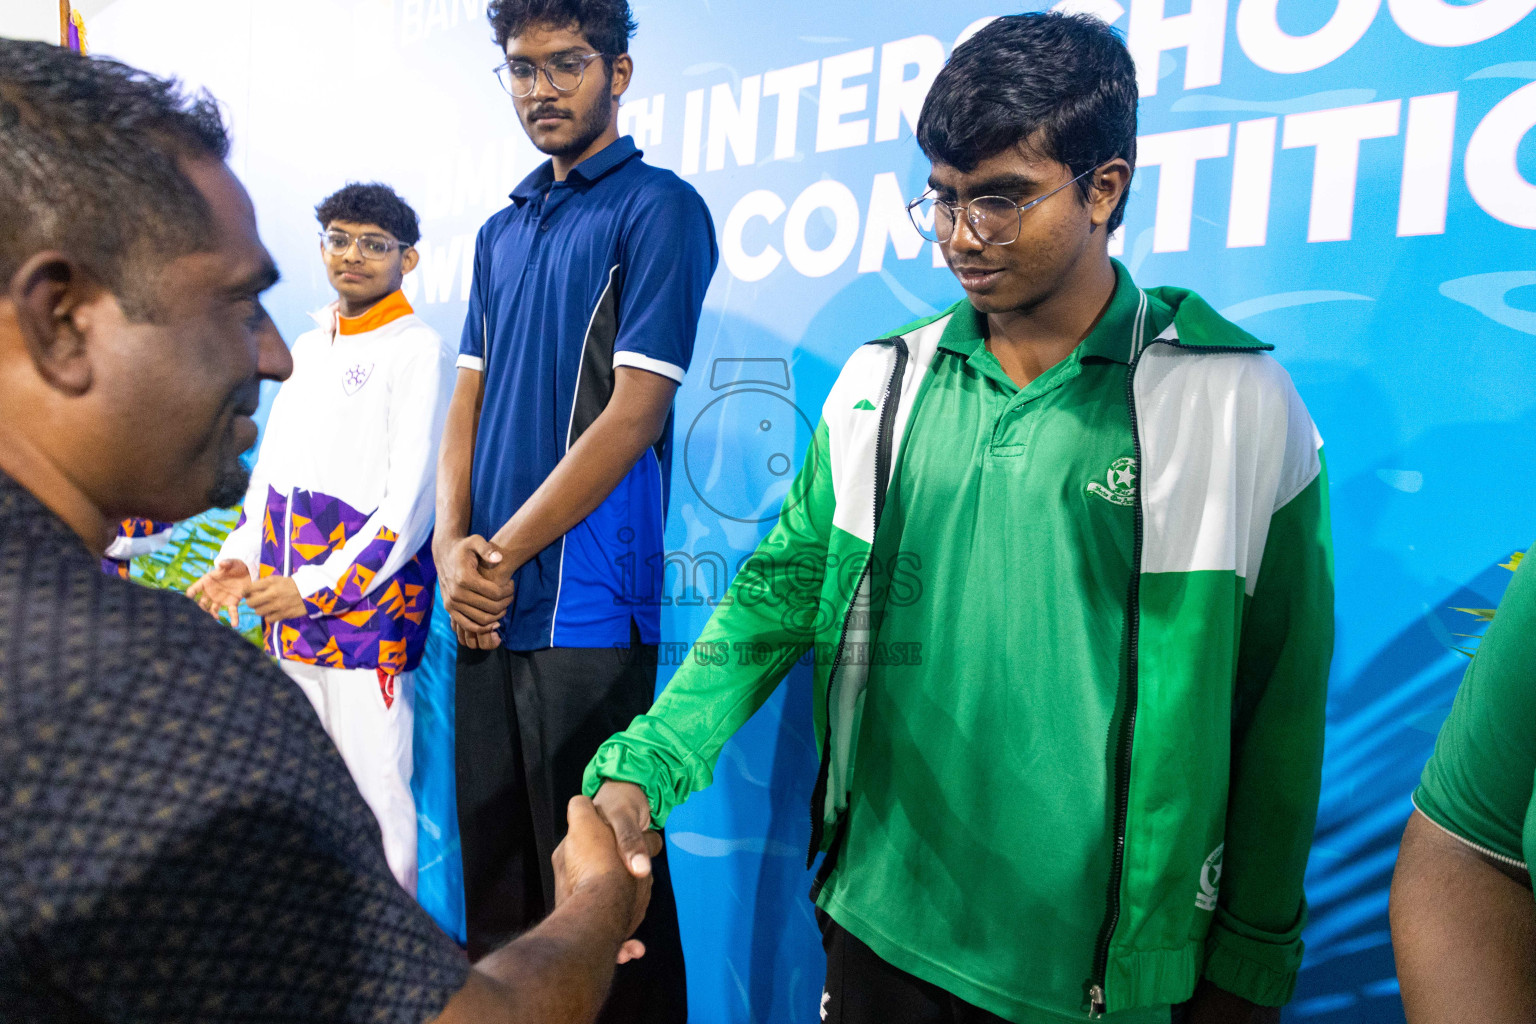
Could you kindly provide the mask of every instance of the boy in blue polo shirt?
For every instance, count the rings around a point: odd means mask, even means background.
[[[456,758],[469,946],[476,957],[544,917],[555,899],[549,856],[562,837],[565,803],[580,792],[583,767],[602,741],[650,706],[654,693],[673,396],[688,367],[702,301],[717,261],[712,222],[700,196],[672,173],[645,164],[632,139],[617,134],[618,102],[633,73],[627,45],[634,26],[625,0],[500,0],[489,5],[489,18],[507,59],[497,71],[532,142],[551,158],[512,191],[512,202],[483,226],[477,241],[473,287],[441,455],[435,552],[445,605],[458,637]],[[649,916],[637,936],[648,954],[617,973],[612,1004],[625,1007],[625,1021],[682,1021],[687,1013],[674,903],[663,860],[659,860]]]

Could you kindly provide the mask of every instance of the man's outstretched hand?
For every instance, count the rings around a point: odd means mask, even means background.
[[[556,882],[556,908],[539,925],[476,962],[463,988],[454,995],[434,1024],[591,1024],[597,1017],[609,991],[616,966],[644,954],[643,946],[633,939],[623,941],[642,921],[651,894],[651,878],[635,878],[621,860],[613,832],[587,797],[577,796],[568,803],[568,832],[552,856]],[[660,837],[656,834],[649,852],[660,852]]]
[[[217,618],[222,610],[228,613],[231,625],[237,625],[239,620],[239,604],[252,582],[252,575],[246,563],[237,559],[226,559],[221,561],[191,585],[186,592],[188,596],[194,599],[203,609]]]
[[[652,831],[644,842],[647,870],[642,878],[634,875],[621,854],[613,831],[589,799],[578,795],[568,803],[568,832],[553,854],[557,908],[578,893],[589,891],[606,894],[629,912],[624,935],[632,935],[643,919],[649,902],[652,882],[649,872],[649,858],[661,850],[661,837]],[[644,955],[644,945],[637,940],[627,939],[618,951],[618,963],[624,963]]]
[[[625,865],[635,878],[649,878],[651,874],[651,857],[660,851],[660,836],[650,828],[651,812],[649,801],[643,789],[635,784],[609,780],[601,785],[593,801],[597,811],[613,830],[619,851]]]
[[[499,626],[515,594],[511,575],[514,569],[503,551],[481,536],[471,535],[455,542],[437,562],[438,579],[444,605],[460,644],[473,649],[490,650],[500,646]]]

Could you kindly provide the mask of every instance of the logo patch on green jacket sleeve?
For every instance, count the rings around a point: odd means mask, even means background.
[[[1199,883],[1201,890],[1196,896],[1195,901],[1198,908],[1203,910],[1212,911],[1216,909],[1223,866],[1224,843],[1217,846],[1207,858],[1202,866]]]
[[[1136,496],[1137,468],[1133,458],[1123,457],[1114,462],[1107,473],[1107,484],[1095,481],[1088,484],[1088,491],[1114,504],[1126,506],[1134,504]]]

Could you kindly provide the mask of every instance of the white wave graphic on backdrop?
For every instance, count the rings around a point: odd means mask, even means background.
[[[1519,288],[1536,285],[1536,271],[1513,271],[1472,275],[1443,282],[1438,289],[1441,295],[1467,306],[1500,325],[1529,334],[1536,335],[1536,311],[1518,308],[1510,304],[1507,299],[1509,293]]]
[[[1325,290],[1304,290],[1278,293],[1247,300],[1226,307],[1220,311],[1222,316],[1235,323],[1269,312],[1281,309],[1333,301],[1375,301],[1372,297],[1349,292]]]

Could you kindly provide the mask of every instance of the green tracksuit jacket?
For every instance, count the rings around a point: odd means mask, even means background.
[[[1129,341],[1126,401],[1134,471],[1109,480],[1135,508],[1134,574],[1127,608],[1128,667],[1110,745],[1116,753],[1112,787],[1080,794],[1085,807],[1111,808],[1112,885],[1102,896],[1104,941],[1081,975],[1090,979],[1081,1009],[1092,1015],[1187,1000],[1200,976],[1259,1004],[1287,1002],[1301,961],[1302,882],[1318,802],[1326,682],[1333,641],[1332,570],[1321,441],[1287,374],[1258,341],[1220,317],[1194,293],[1167,287],[1134,293],[1163,312],[1167,327],[1153,336],[1140,315]],[[823,765],[813,799],[811,853],[831,848],[813,896],[837,857],[871,662],[906,656],[873,644],[888,600],[903,596],[902,539],[880,528],[886,490],[943,333],[969,308],[961,305],[858,349],[839,376],[778,523],[745,564],[699,638],[697,652],[726,652],[745,642],[759,645],[753,658],[699,656],[684,663],[652,710],[600,749],[586,773],[589,795],[607,778],[643,786],[658,826],[692,793],[709,785],[720,749],[808,649],[814,648],[814,713]],[[1049,931],[1022,924],[1020,941],[1037,944],[1040,957],[1057,955]],[[1117,264],[1122,287],[1135,288]]]

